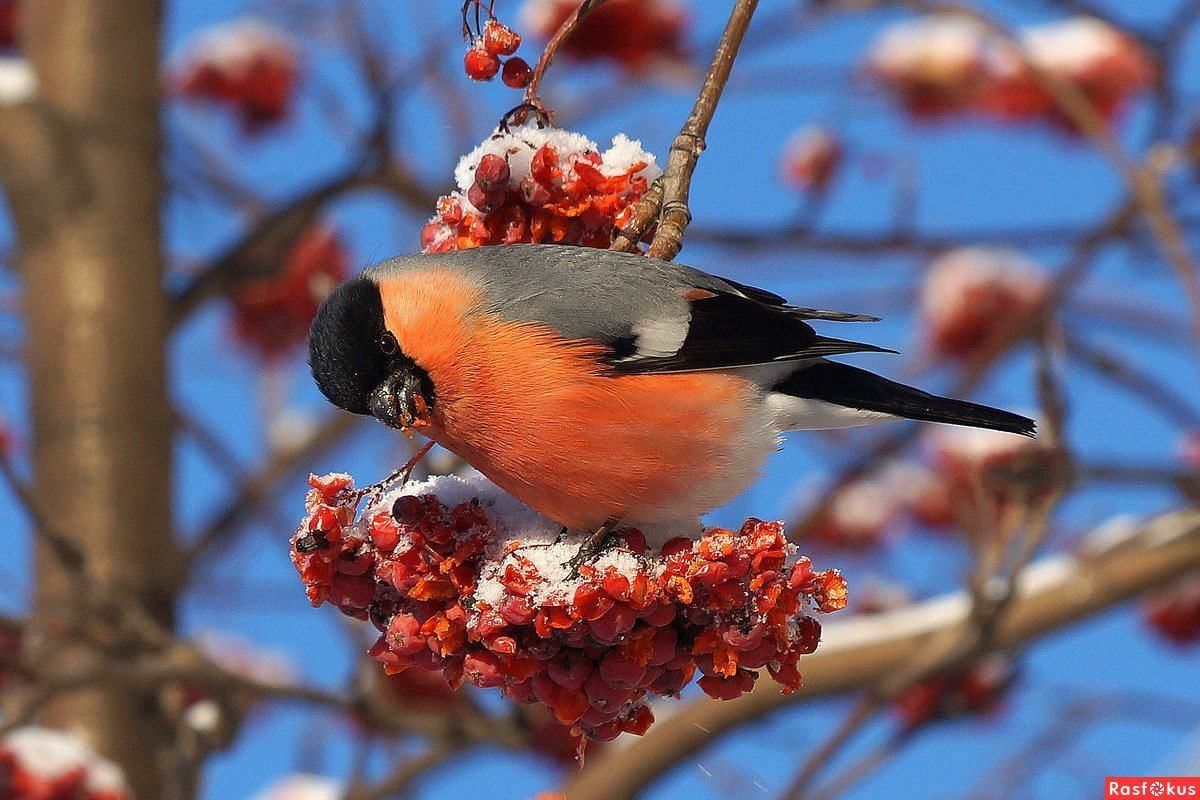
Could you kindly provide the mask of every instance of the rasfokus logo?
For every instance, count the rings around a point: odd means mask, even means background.
[[[1105,800],[1114,800],[1118,798],[1146,798],[1150,800],[1177,798],[1196,798],[1200,800],[1200,777],[1166,776],[1141,777],[1112,776],[1105,778]]]

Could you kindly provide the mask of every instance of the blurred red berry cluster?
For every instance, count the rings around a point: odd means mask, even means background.
[[[628,222],[633,206],[660,172],[653,156],[642,149],[640,143],[618,134],[609,149],[601,153],[596,144],[580,134],[530,123],[500,130],[460,161],[455,173],[458,190],[438,199],[436,215],[422,228],[421,240],[424,252],[444,252],[492,244],[531,243],[563,243],[608,248],[616,232]]]
[[[983,24],[967,18],[935,16],[900,22],[887,29],[875,42],[866,60],[867,73],[897,96],[910,114],[921,117],[981,113],[1008,120],[1049,120],[1073,130],[1072,124],[1059,113],[1051,96],[1044,90],[1029,66],[1033,65],[1047,77],[1068,83],[1082,93],[1105,119],[1116,118],[1130,99],[1151,86],[1155,71],[1149,56],[1137,41],[1101,20],[1078,16],[1020,31],[1020,50],[985,28]]]
[[[739,531],[709,529],[697,539],[674,538],[652,548],[641,531],[624,529],[598,554],[580,557],[586,534],[571,534],[512,500],[481,479],[441,478],[376,499],[356,518],[361,495],[344,474],[311,479],[307,518],[293,538],[293,560],[314,606],[328,601],[350,616],[371,620],[383,634],[370,652],[390,674],[414,668],[441,672],[452,687],[465,680],[479,687],[498,687],[512,701],[547,705],[559,722],[592,739],[609,740],[623,732],[644,733],[653,720],[645,696],[678,694],[700,670],[700,687],[712,697],[729,699],[749,690],[763,667],[787,690],[800,686],[799,657],[816,649],[821,625],[807,611],[831,612],[846,606],[846,582],[836,570],[814,571],[807,557],[790,562],[795,549],[783,536],[781,524],[749,520]]]
[[[921,498],[928,520],[982,516],[989,520],[995,508],[1012,503],[1023,503],[1041,496],[1053,483],[1060,469],[1061,455],[1035,439],[997,431],[960,427],[943,427],[932,432],[929,438],[928,457],[932,481]],[[953,508],[945,511],[935,508],[937,498],[945,498]],[[935,489],[934,482],[942,484]]]
[[[841,166],[843,155],[843,145],[836,133],[825,128],[813,126],[797,131],[787,143],[780,164],[780,177],[786,185],[807,192],[818,194],[824,193]]]
[[[987,714],[996,709],[1016,677],[1012,660],[1002,655],[992,655],[976,662],[966,669],[955,674],[934,676],[913,684],[896,698],[892,708],[903,730],[912,730],[936,720]]]
[[[809,525],[808,532],[815,539],[827,545],[856,549],[873,547],[880,544],[888,530],[903,511],[896,488],[887,481],[878,479],[864,479],[842,486],[834,492],[825,507],[815,514]]]
[[[0,53],[9,52],[17,49],[19,43],[21,12],[18,0],[0,0]]]
[[[223,104],[236,114],[247,133],[258,133],[267,125],[280,122],[286,117],[294,99],[299,71],[298,48],[287,33],[257,19],[245,18],[212,27],[199,33],[187,47],[186,55],[173,73],[173,90],[190,101],[208,101]]]
[[[972,519],[992,523],[998,510],[1012,503],[1022,504],[1041,496],[1053,482],[1060,468],[1060,456],[1034,439],[1001,432],[960,427],[938,427],[927,436],[923,461],[898,462],[886,465],[871,476],[852,481],[833,490],[827,502],[806,517],[805,539],[828,546],[852,549],[867,549],[878,546],[901,524],[910,520],[929,530],[953,529]]]
[[[131,796],[119,767],[94,753],[82,740],[61,731],[37,727],[25,727],[10,732],[0,742],[0,798],[7,800],[129,800]]]
[[[500,74],[503,82],[509,87],[519,89],[527,85],[532,75],[532,70],[524,58],[514,55],[523,41],[519,33],[489,14],[489,16],[479,27],[479,31],[472,31],[469,26],[465,26],[470,43],[464,58],[464,68],[468,77],[476,81],[487,81]]]
[[[934,357],[966,360],[995,355],[1015,342],[1042,309],[1049,296],[1050,284],[1044,272],[1034,263],[1017,252],[994,248],[965,248],[942,255],[931,264],[922,288],[920,303],[920,323],[926,347]]]
[[[1166,592],[1152,598],[1147,602],[1145,610],[1146,619],[1152,628],[1165,638],[1178,645],[1194,645],[1200,643],[1200,577],[1196,577],[1181,584]]]
[[[237,339],[267,358],[278,358],[290,353],[306,339],[310,324],[322,302],[349,274],[349,258],[335,231],[322,225],[314,225],[297,237],[288,250],[276,275],[242,282],[232,294],[234,335]]]
[[[660,64],[681,62],[687,57],[684,44],[688,27],[688,19],[683,7],[675,0],[610,0],[589,12],[570,37],[563,43],[562,53],[582,61],[608,59],[633,72],[648,72]],[[551,37],[569,16],[579,9],[579,0],[527,0],[522,10],[523,20],[528,28],[545,38]]]

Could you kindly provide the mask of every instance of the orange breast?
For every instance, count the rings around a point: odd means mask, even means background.
[[[611,376],[602,370],[596,346],[566,341],[543,326],[507,322],[479,309],[478,290],[454,273],[429,271],[381,280],[387,325],[404,351],[429,373],[437,395],[429,436],[460,455],[506,491],[555,520],[574,528],[594,528],[610,517],[647,522],[696,516],[741,491],[758,464],[748,467],[739,440],[756,425],[757,390],[740,376],[712,373]]]

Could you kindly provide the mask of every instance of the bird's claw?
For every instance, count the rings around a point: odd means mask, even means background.
[[[571,568],[571,577],[577,577],[582,566],[606,550],[615,543],[616,537],[615,532],[620,520],[611,517],[598,529],[590,533],[577,552],[567,563]]]

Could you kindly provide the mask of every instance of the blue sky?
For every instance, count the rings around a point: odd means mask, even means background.
[[[853,91],[830,91],[828,79],[808,86],[808,77],[849,75],[880,23],[901,15],[873,13],[834,18],[800,29],[782,46],[752,46],[735,74],[775,75],[767,88],[736,80],[717,114],[692,188],[695,223],[708,228],[771,229],[796,218],[802,203],[776,180],[776,157],[793,129],[819,122],[842,132],[850,157],[817,224],[828,233],[879,233],[892,225],[899,174],[912,173],[918,187],[914,226],[936,234],[1087,222],[1104,217],[1121,198],[1121,185],[1102,157],[1087,145],[1046,127],[997,128],[971,122],[913,125],[884,98],[855,83]],[[941,724],[922,734],[891,764],[848,797],[947,798],[962,796],[1006,755],[1060,717],[1075,698],[1137,690],[1194,701],[1200,680],[1200,653],[1171,649],[1146,634],[1135,609],[1123,609],[1056,634],[1033,648],[1022,661],[1021,683],[1002,711],[985,719]],[[290,23],[309,57],[295,120],[259,141],[248,141],[219,113],[179,107],[166,114],[176,152],[193,153],[198,144],[227,159],[238,183],[265,201],[279,201],[343,169],[351,154],[346,145],[369,119],[362,85],[331,24],[316,12],[289,17],[287,8],[323,8],[319,2],[171,3],[165,49],[169,57],[191,31],[248,10]],[[225,630],[290,656],[309,679],[334,686],[350,664],[345,632],[331,609],[309,609],[288,560],[286,540],[302,508],[303,482],[284,485],[271,513],[210,564],[180,611],[186,631]],[[841,307],[888,317],[869,331],[872,342],[904,349],[914,338],[910,291],[924,262],[906,257],[854,258],[787,250],[747,253],[713,246],[688,246],[681,261],[778,291],[805,305]],[[266,445],[258,397],[263,378],[258,365],[229,340],[224,307],[211,304],[185,325],[171,349],[175,401],[217,433],[249,469],[262,458]],[[652,798],[774,797],[810,744],[835,725],[847,704],[832,700],[788,711],[727,739],[675,769],[649,792]],[[246,798],[280,775],[300,769],[345,774],[353,732],[343,723],[302,708],[273,708],[254,717],[232,750],[213,758],[203,794],[209,800]],[[1194,716],[1174,728],[1122,720],[1101,722],[1053,768],[1022,788],[1025,798],[1095,797],[1103,774],[1138,774],[1161,769],[1184,744]],[[1172,460],[1179,429],[1087,375],[1068,369],[1069,439],[1083,458],[1165,464]],[[552,73],[550,81],[563,98],[593,97],[593,105],[573,125],[602,143],[623,131],[662,155],[692,102],[688,91],[614,87],[611,73],[573,69]],[[436,189],[448,188],[455,153],[448,142],[481,140],[516,95],[500,85],[473,86],[457,82],[467,106],[467,130],[448,120],[440,93],[424,91],[402,98],[402,117],[393,130],[396,148]],[[733,524],[746,516],[781,517],[845,459],[846,440],[793,434],[761,482],[710,519]],[[852,585],[875,575],[903,581],[925,596],[955,587],[966,562],[962,546],[946,538],[916,535],[892,541],[874,558],[823,553],[823,562],[844,567]],[[561,772],[536,758],[480,751],[457,760],[419,786],[419,798],[468,798],[485,784],[494,800],[515,800],[556,785]],[[416,248],[422,217],[367,193],[338,203],[328,213],[361,266]],[[235,238],[246,220],[225,204],[194,189],[175,193],[165,216],[176,280]],[[1159,314],[1181,319],[1184,310],[1171,272],[1152,251],[1106,250],[1081,295],[1132,298]],[[375,43],[402,74],[415,70],[420,36],[442,29],[450,62],[457,62],[456,3],[366,3]],[[177,455],[177,519],[182,532],[195,531],[221,506],[233,483],[186,443]],[[1118,513],[1147,514],[1180,502],[1162,490],[1117,488],[1079,493],[1064,505],[1058,518],[1064,530],[1088,526]],[[1197,400],[1191,358],[1117,328],[1092,326],[1087,332]],[[338,468],[368,479],[384,474],[402,452],[381,428],[364,427],[342,447],[310,466],[315,472]],[[1019,350],[978,389],[977,398],[999,406],[1033,408],[1032,358]],[[26,422],[23,378],[11,363],[0,364],[0,408],[21,437]],[[0,567],[0,595],[6,611],[24,607],[29,553]],[[1013,25],[1054,19],[1056,4],[1034,0],[983,3]],[[1154,30],[1179,4],[1165,0],[1111,6],[1117,17]],[[300,414],[325,410],[298,357],[284,372],[295,384],[289,401]],[[1200,36],[1192,36],[1173,77],[1189,101],[1200,87]],[[711,42],[723,25],[726,3],[694,3],[695,42]],[[1137,106],[1121,124],[1121,138],[1136,152],[1144,148],[1151,114]],[[28,542],[25,520],[9,497],[0,504],[0,524]],[[898,376],[909,363],[893,356],[864,356],[856,362]],[[1061,268],[1067,252],[1053,246],[1028,251],[1049,270]],[[1180,176],[1181,209],[1196,211],[1196,194]],[[866,730],[864,746],[887,735],[887,720]],[[6,341],[20,338],[19,324],[0,316]],[[948,375],[933,373],[919,379],[930,389],[948,383]],[[175,161],[170,172],[177,188],[191,180]],[[763,2],[763,20],[789,3]],[[514,16],[516,2],[499,0],[501,15]]]

